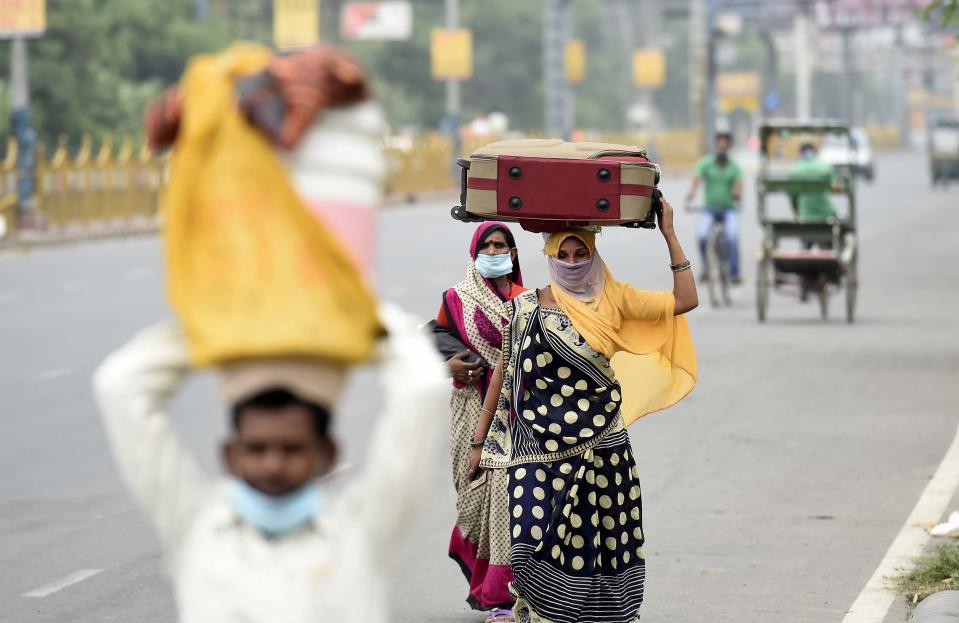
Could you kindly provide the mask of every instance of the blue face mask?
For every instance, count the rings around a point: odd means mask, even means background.
[[[484,254],[478,254],[474,262],[477,270],[483,276],[487,278],[494,278],[503,276],[509,274],[513,271],[513,262],[511,253],[494,255]]]
[[[808,160],[812,159],[815,155],[815,151],[811,149],[803,149],[800,154],[801,159]]]
[[[323,498],[322,492],[314,483],[310,483],[292,492],[282,496],[272,496],[259,491],[241,479],[233,477],[230,483],[231,500],[235,511],[243,519],[249,523],[265,536],[271,538],[282,537],[310,521],[321,510]]]

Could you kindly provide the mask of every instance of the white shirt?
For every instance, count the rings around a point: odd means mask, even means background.
[[[446,370],[429,339],[397,307],[383,306],[380,314],[390,336],[382,341],[378,359],[385,395],[385,411],[373,431],[366,465],[338,498],[328,504],[311,525],[277,540],[268,540],[233,512],[224,482],[212,481],[180,441],[165,410],[190,370],[185,340],[176,325],[164,324],[146,329],[106,360],[96,372],[94,385],[112,450],[123,479],[154,524],[168,553],[181,623],[301,623],[334,619],[343,622],[381,623],[386,621],[389,563],[397,541],[426,492],[428,478],[422,477],[430,468],[447,419],[448,383]]]

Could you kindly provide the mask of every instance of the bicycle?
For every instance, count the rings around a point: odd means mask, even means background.
[[[731,306],[732,300],[730,292],[732,283],[729,243],[726,236],[724,221],[720,218],[714,218],[707,234],[705,263],[706,263],[707,289],[712,307]],[[692,213],[699,213],[706,212],[705,207],[695,206],[686,206],[686,211]]]

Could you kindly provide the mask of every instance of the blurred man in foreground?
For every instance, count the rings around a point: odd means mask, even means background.
[[[155,525],[166,552],[182,623],[295,623],[325,620],[370,623],[386,622],[390,562],[400,536],[425,493],[429,468],[444,425],[448,392],[444,367],[427,336],[398,308],[376,302],[361,266],[369,264],[371,232],[382,174],[378,112],[368,99],[359,67],[335,49],[319,48],[280,58],[260,46],[238,45],[219,55],[194,58],[182,80],[148,115],[148,135],[154,146],[175,145],[170,182],[163,207],[168,289],[178,320],[148,328],[108,358],[95,375],[95,389],[112,450],[124,481]],[[193,367],[217,367],[232,430],[222,450],[228,476],[218,481],[204,474],[173,429],[168,407]],[[343,493],[334,496],[324,479],[334,467],[338,448],[328,429],[350,367],[373,362],[380,370],[384,411],[372,432],[366,467],[352,473]]]
[[[337,447],[329,432],[330,416],[337,399],[343,371],[320,363],[299,361],[240,367],[224,372],[223,392],[230,414],[232,431],[222,450],[228,475],[218,481],[202,471],[178,437],[168,417],[169,405],[191,371],[186,342],[180,329],[172,323],[148,328],[107,359],[96,374],[95,388],[110,443],[123,479],[156,528],[167,556],[182,623],[253,622],[264,623],[313,622],[335,613],[338,621],[385,622],[390,556],[425,492],[428,480],[421,478],[434,462],[434,449],[443,429],[446,395],[445,370],[429,342],[401,311],[384,307],[381,315],[390,336],[381,346],[378,359],[385,385],[384,411],[371,437],[366,466],[351,477],[345,491],[334,498],[323,479],[336,464]]]

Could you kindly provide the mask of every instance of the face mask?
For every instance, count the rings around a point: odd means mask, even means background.
[[[597,263],[595,254],[586,261],[577,263],[570,263],[562,261],[555,257],[547,256],[549,273],[552,281],[561,288],[576,298],[583,301],[590,301],[596,298],[602,289],[604,279],[603,264],[601,260]]]
[[[481,275],[487,278],[494,278],[503,276],[509,274],[513,271],[513,262],[511,253],[494,255],[484,254],[478,254],[474,262],[476,268]]]
[[[725,166],[728,162],[728,154],[725,152],[719,152],[716,156],[716,161],[719,166]]]
[[[815,154],[815,151],[811,149],[806,149],[801,151],[800,156],[803,160],[808,160],[813,158]]]
[[[556,270],[571,281],[583,280],[589,274],[592,269],[592,257],[585,261],[573,263],[562,261],[554,258],[555,262],[554,266]]]
[[[231,478],[230,489],[232,505],[237,514],[264,535],[270,538],[281,537],[310,521],[321,510],[323,497],[321,490],[312,482],[290,493],[280,496],[274,496],[263,493],[239,478]]]

